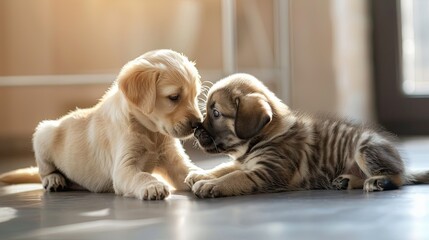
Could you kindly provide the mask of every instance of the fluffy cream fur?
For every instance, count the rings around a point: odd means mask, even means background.
[[[158,50],[149,52],[129,62],[123,67],[111,88],[94,107],[87,109],[78,109],[57,120],[49,120],[41,122],[34,133],[33,142],[35,156],[43,186],[48,190],[59,190],[76,184],[92,192],[113,192],[117,194],[142,199],[163,199],[170,194],[167,186],[153,177],[151,173],[159,174],[178,190],[186,190],[190,188],[183,182],[189,171],[198,169],[189,159],[178,139],[191,136],[196,125],[202,117],[198,108],[197,97],[200,92],[200,77],[193,63],[181,54],[170,50]]]

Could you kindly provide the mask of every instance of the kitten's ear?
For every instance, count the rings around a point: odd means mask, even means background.
[[[253,93],[244,96],[238,97],[235,99],[237,107],[235,122],[235,131],[237,136],[242,139],[248,139],[253,137],[257,135],[272,119],[272,110],[270,106],[267,101],[266,97],[260,94]]]
[[[150,114],[153,110],[155,106],[156,94],[156,87],[157,81],[160,75],[160,70],[154,67],[151,63],[144,59],[139,59],[130,62],[124,66],[119,75],[117,80],[119,85],[119,88],[130,102],[139,108],[146,114]]]

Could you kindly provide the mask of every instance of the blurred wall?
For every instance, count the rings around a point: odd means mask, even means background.
[[[0,4],[0,76],[14,76],[86,74],[111,74],[111,80],[96,84],[92,83],[76,85],[53,85],[0,86],[0,157],[17,153],[31,153],[31,136],[38,122],[45,119],[55,119],[78,107],[82,108],[94,105],[107,89],[124,63],[149,50],[157,48],[170,48],[186,54],[191,60],[195,60],[204,80],[215,81],[224,76],[222,69],[222,1],[205,0],[113,1],[96,0],[67,2],[52,0],[29,1],[23,0],[2,0]],[[285,100],[292,108],[307,111],[328,111],[352,115],[357,118],[366,119],[371,118],[369,22],[369,13],[367,1],[355,0],[346,1],[338,0],[315,1],[311,0],[289,0],[290,76],[290,98]],[[276,9],[275,0],[236,0],[237,34],[236,71],[252,73],[265,82],[274,92],[278,93],[280,81],[286,81],[278,75],[279,58],[276,40],[277,32],[275,19]]]
[[[1,34],[0,51],[0,75],[78,74],[105,73],[116,72],[126,62],[147,51],[157,48],[170,48],[180,52],[184,52],[193,59],[198,59],[198,63],[208,69],[215,69],[221,66],[221,43],[220,2],[207,0],[195,1],[166,0],[152,1],[144,0],[114,1],[92,0],[63,1],[47,0],[32,1],[20,0],[1,0],[0,5],[0,30]]]
[[[336,111],[338,104],[335,93],[338,90],[335,82],[335,71],[333,61],[334,42],[333,41],[333,23],[331,17],[331,1],[290,0],[291,42],[291,61],[292,67],[291,88],[292,104],[294,108],[313,112],[316,111]]]
[[[290,17],[291,27],[290,31],[291,43],[291,102],[294,108],[312,112],[317,111],[327,111],[358,120],[374,120],[373,105],[371,41],[371,23],[369,2],[365,0],[350,0],[346,1],[340,0],[321,1],[303,0],[290,0]]]
[[[18,154],[26,154],[31,153],[31,140],[32,134],[39,121],[47,119],[56,119],[77,107],[82,108],[89,107],[95,104],[109,86],[110,85],[102,85],[74,86],[55,86],[21,87],[0,87],[0,157]]]
[[[30,1],[22,0],[1,0],[0,8],[0,156],[22,152],[31,152],[31,136],[38,123],[45,119],[55,119],[78,107],[83,108],[93,106],[115,79],[115,76],[126,62],[149,50],[167,48],[186,54],[200,70],[203,81],[214,81],[224,76],[222,48],[223,40],[222,1],[202,0],[160,0],[156,1],[146,0],[113,1],[95,0],[78,0],[71,2],[51,0]],[[237,48],[235,71],[252,72],[274,89],[278,76],[275,52],[274,14],[273,1],[259,0],[237,0],[235,5],[236,9],[236,24],[240,26],[235,36]],[[83,75],[76,85],[63,85],[60,76],[77,76]],[[98,76],[99,74],[112,75],[101,83],[85,82],[87,76]],[[46,86],[33,79],[49,75],[50,82]],[[22,80],[26,82],[22,85],[11,82]]]

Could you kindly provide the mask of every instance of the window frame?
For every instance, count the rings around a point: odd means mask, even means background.
[[[371,1],[372,5],[373,27],[373,53],[374,69],[376,114],[378,122],[388,130],[399,135],[425,135],[429,134],[429,97],[425,96],[405,95],[402,89],[402,72],[401,35],[401,31],[400,0],[379,0],[375,1]]]

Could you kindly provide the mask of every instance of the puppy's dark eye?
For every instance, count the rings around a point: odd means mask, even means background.
[[[216,119],[217,118],[221,115],[220,112],[214,109],[213,111],[213,115]]]
[[[174,102],[179,100],[180,98],[181,97],[177,94],[175,95],[171,95],[167,97],[172,101],[174,101]]]

